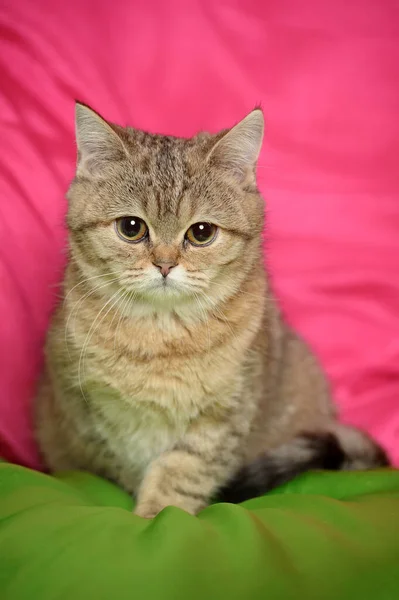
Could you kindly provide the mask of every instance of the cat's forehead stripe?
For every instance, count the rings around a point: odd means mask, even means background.
[[[159,219],[169,213],[179,217],[181,212],[181,205],[184,192],[191,172],[185,154],[185,148],[187,141],[172,137],[147,134],[144,145],[140,139],[141,147],[146,150],[142,157],[136,155],[138,162],[136,175],[145,177],[150,184],[147,196],[142,197],[143,210],[155,210]]]

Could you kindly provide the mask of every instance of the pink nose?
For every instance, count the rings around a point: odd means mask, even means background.
[[[172,268],[176,266],[175,264],[176,263],[164,261],[166,262],[160,261],[157,263],[153,263],[160,271],[163,277],[166,278],[167,276],[170,272]]]

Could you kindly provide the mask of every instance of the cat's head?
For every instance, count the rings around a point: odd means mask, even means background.
[[[104,295],[129,296],[137,303],[156,310],[169,309],[182,305],[212,305],[236,292],[243,280],[260,259],[260,240],[263,227],[263,201],[256,187],[255,169],[262,142],[264,122],[261,110],[254,110],[233,128],[214,135],[202,133],[190,139],[151,134],[129,128],[123,128],[107,122],[87,106],[76,104],[76,131],[78,151],[77,173],[68,194],[69,203],[68,222],[72,258],[80,271],[82,278],[91,278],[92,283]]]

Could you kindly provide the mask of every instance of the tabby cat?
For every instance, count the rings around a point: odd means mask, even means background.
[[[263,112],[256,108],[237,125],[214,135],[202,133],[190,139],[152,134],[108,123],[88,107],[76,104],[77,172],[68,194],[69,259],[64,280],[64,297],[53,318],[47,341],[45,367],[37,399],[36,422],[40,448],[49,470],[86,469],[115,481],[137,498],[136,514],[149,519],[169,504],[195,514],[216,497],[236,502],[264,492],[309,468],[365,469],[388,464],[385,454],[367,435],[337,422],[324,376],[310,351],[282,320],[264,269],[262,249],[265,204],[256,186],[256,165],[262,142],[264,126]]]

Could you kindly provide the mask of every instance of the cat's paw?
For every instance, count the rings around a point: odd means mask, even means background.
[[[158,505],[151,503],[144,503],[137,506],[134,511],[134,514],[143,518],[150,519],[154,518],[165,506]]]

